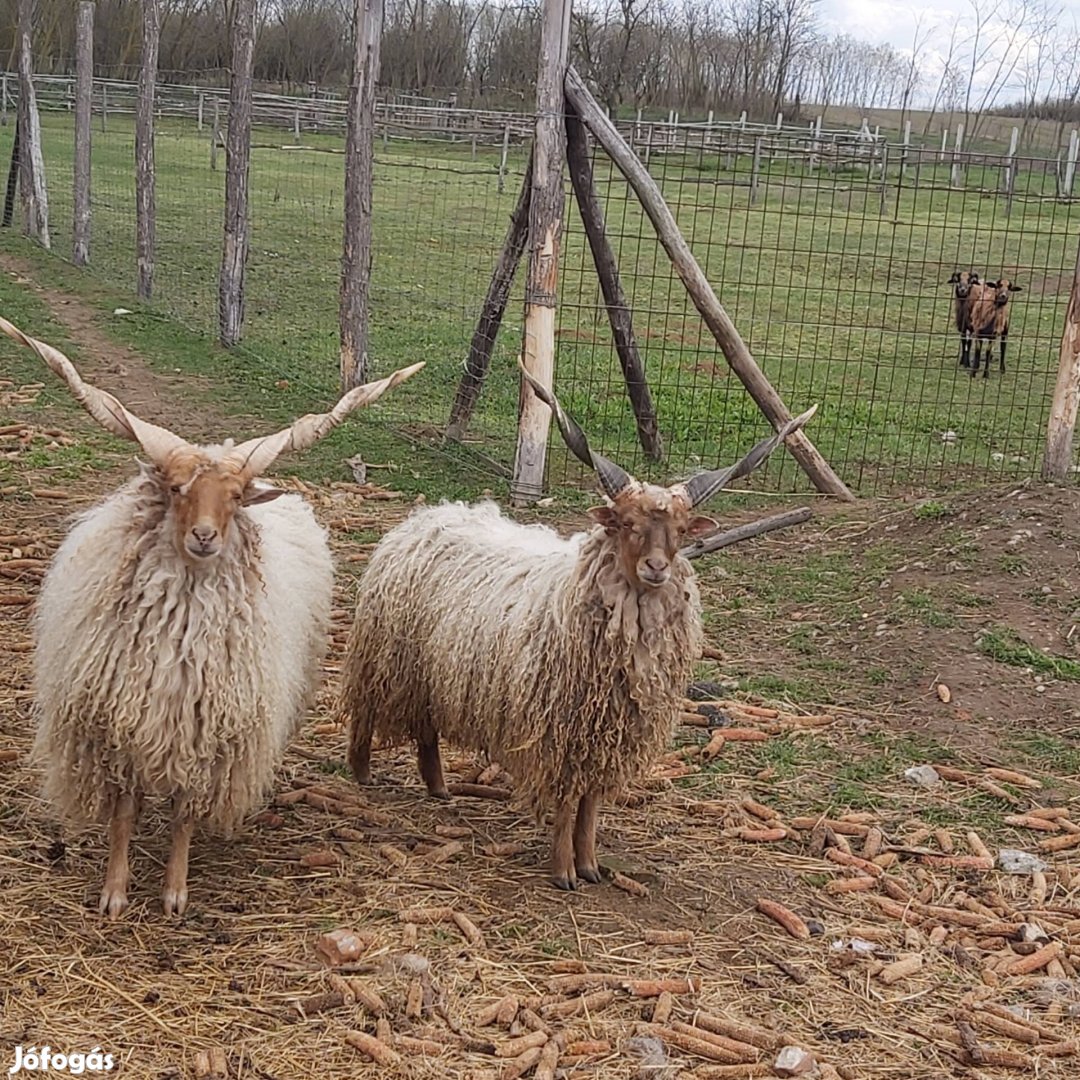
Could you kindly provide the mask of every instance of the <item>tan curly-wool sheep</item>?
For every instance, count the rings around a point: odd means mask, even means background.
[[[544,526],[523,526],[505,518],[491,502],[471,507],[459,503],[420,509],[386,535],[373,552],[359,590],[344,670],[341,706],[350,723],[350,764],[359,782],[369,782],[371,743],[417,742],[420,771],[432,795],[446,797],[438,744],[439,737],[487,754],[514,776],[517,799],[534,811],[553,811],[552,880],[562,889],[600,880],[594,838],[599,805],[642,775],[668,743],[702,637],[698,590],[690,563],[678,553],[687,538],[715,529],[715,521],[692,515],[693,507],[733,478],[749,472],[783,438],[809,417],[805,413],[730,469],[703,474],[671,489],[638,482],[611,462],[589,451],[583,434],[547,391],[530,381],[535,391],[553,408],[568,446],[596,469],[610,502],[592,511],[596,526],[566,540]]]

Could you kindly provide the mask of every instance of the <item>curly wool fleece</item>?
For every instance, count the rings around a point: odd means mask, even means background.
[[[38,721],[35,756],[43,768],[45,792],[65,817],[79,824],[107,819],[116,792],[186,797],[195,816],[226,832],[259,803],[272,781],[273,771],[312,697],[327,641],[333,569],[324,531],[303,499],[290,495],[237,512],[229,540],[213,564],[192,569],[176,553],[171,515],[157,482],[148,470],[80,517],[62,544],[43,583],[36,614],[35,696]]]
[[[518,800],[538,813],[591,792],[608,799],[644,773],[670,741],[680,700],[701,647],[700,601],[692,568],[684,558],[674,560],[670,582],[662,588],[641,592],[628,583],[619,566],[616,540],[599,527],[564,540],[546,526],[523,526],[505,518],[492,502],[470,507],[459,503],[418,510],[385,536],[372,555],[360,587],[343,678],[342,708],[354,724],[354,735],[392,744],[438,733],[457,745],[485,752],[515,777]]]

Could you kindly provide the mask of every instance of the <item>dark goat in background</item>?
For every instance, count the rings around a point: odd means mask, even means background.
[[[955,271],[947,282],[954,285],[954,309],[956,328],[961,337],[960,367],[969,367],[972,337],[971,313],[974,300],[973,293],[977,293],[980,282],[979,275],[974,271]]]
[[[1003,277],[997,281],[984,283],[972,292],[973,302],[971,310],[971,323],[975,344],[974,359],[971,368],[971,377],[977,376],[981,360],[982,344],[986,343],[986,360],[982,377],[988,378],[993,339],[998,338],[1000,342],[1000,373],[1005,373],[1005,356],[1009,322],[1009,302],[1011,293],[1022,291],[1022,287]]]

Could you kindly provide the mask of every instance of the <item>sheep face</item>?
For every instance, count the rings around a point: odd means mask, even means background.
[[[987,283],[986,287],[993,292],[993,299],[995,307],[1004,307],[1009,302],[1011,292],[1022,291],[1022,287],[1014,284],[1007,278],[1002,278],[998,280],[999,281]]]
[[[621,567],[628,582],[638,589],[662,588],[670,580],[672,564],[688,537],[693,538],[717,529],[717,523],[709,517],[693,515],[689,500],[681,493],[651,485],[635,483],[615,497],[612,505],[593,508],[589,514],[616,540]]]
[[[966,299],[971,293],[972,287],[980,284],[980,279],[978,274],[973,271],[970,272],[965,271],[961,272],[954,272],[947,283],[954,284],[954,293],[957,299]]]
[[[175,452],[156,470],[174,525],[174,541],[178,554],[190,564],[208,564],[220,554],[226,544],[235,514],[241,507],[269,501],[284,493],[280,490],[253,486],[245,470],[229,459],[216,460],[195,449]]]

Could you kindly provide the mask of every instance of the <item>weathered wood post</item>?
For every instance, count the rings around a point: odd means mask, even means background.
[[[159,0],[142,0],[142,52],[137,92],[135,134],[136,172],[136,225],[137,293],[140,299],[148,300],[152,297],[155,257],[155,213],[154,117],[153,113],[160,26],[159,11]]]
[[[101,115],[101,130],[103,134],[107,131],[108,103],[108,93],[106,83],[102,81],[101,88],[101,96],[102,100]]]
[[[614,253],[607,236],[603,211],[595,187],[586,131],[580,119],[568,109],[566,121],[568,165],[575,197],[600,281],[618,358],[622,368],[627,391],[635,417],[640,445],[651,460],[660,461],[663,455],[656,414],[633,332],[631,310],[623,290]]]
[[[959,156],[963,150],[964,127],[964,123],[958,123],[956,132],[952,160],[952,164],[950,180],[951,187],[959,187],[963,185],[963,168]]]
[[[213,120],[210,141],[211,141],[210,154],[210,166],[212,170],[216,171],[217,167],[217,162],[218,148],[220,140],[220,100],[216,95],[213,104]]]
[[[529,216],[529,256],[522,358],[526,370],[545,387],[553,386],[558,273],[564,205],[563,169],[565,160],[564,83],[568,61],[571,0],[544,0],[537,85],[533,185]],[[542,493],[551,411],[522,379],[517,448],[511,487],[511,501],[516,505],[534,502]]]
[[[371,274],[375,91],[379,72],[381,35],[383,20],[383,0],[354,0],[354,49],[348,99],[345,176],[343,256],[339,297],[340,377],[342,390],[347,390],[365,382],[368,371],[368,302]]]
[[[93,25],[95,5],[91,0],[80,0],[77,10],[76,30],[75,139],[73,210],[73,261],[76,266],[85,266],[89,260],[91,213],[91,124],[93,68]]]
[[[487,291],[462,375],[452,404],[446,432],[446,439],[459,442],[463,439],[488,371],[495,343],[508,301],[513,279],[527,240],[532,184],[533,156],[530,152],[521,189]]]
[[[0,126],[8,126],[8,102],[9,98],[8,87],[8,77],[6,72],[0,76]]]
[[[1077,162],[1078,152],[1080,152],[1080,141],[1077,129],[1073,129],[1070,134],[1069,146],[1066,161],[1063,189],[1063,197],[1072,198]]]
[[[1046,447],[1042,471],[1044,479],[1062,481],[1070,475],[1074,434],[1080,401],[1080,246],[1077,255],[1059,353],[1059,367],[1048,426]]]
[[[46,182],[41,145],[40,120],[33,83],[32,39],[36,0],[19,0],[18,9],[19,53],[19,95],[17,117],[20,139],[18,180],[23,212],[23,233],[36,240],[48,249],[51,245],[48,221],[48,204]]]
[[[1018,127],[1013,127],[1011,135],[1004,180],[1005,198],[1005,214],[1006,218],[1011,216],[1014,189],[1015,185],[1015,161],[1019,137],[1019,131]]]
[[[204,126],[205,92],[199,92],[197,98],[197,131],[201,132]]]
[[[248,215],[248,196],[252,99],[252,79],[255,20],[255,0],[234,0],[231,29],[231,70],[229,110],[225,150],[226,154],[225,207],[222,258],[219,277],[219,327],[221,343],[227,347],[235,345],[241,340],[243,327],[245,272],[249,238]]]
[[[502,194],[504,190],[510,137],[510,125],[508,121],[504,127],[501,154],[498,175],[497,193]]]
[[[680,279],[721,349],[729,365],[776,429],[791,419],[791,412],[758,365],[716,295],[680,230],[658,186],[615,128],[607,119],[578,73],[571,66],[566,75],[566,94],[579,115],[625,177],[637,195]],[[853,496],[802,430],[787,437],[786,446],[820,491],[851,501]]]

